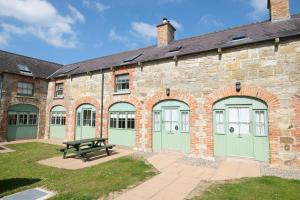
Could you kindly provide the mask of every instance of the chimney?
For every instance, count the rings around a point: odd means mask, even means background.
[[[289,19],[291,15],[290,16],[289,4],[289,0],[268,0],[268,8],[270,13],[270,17],[271,21],[278,21],[282,20]]]
[[[170,42],[174,41],[174,37],[176,29],[173,26],[167,18],[164,18],[162,23],[158,25],[157,26],[157,44],[159,47],[168,45]]]

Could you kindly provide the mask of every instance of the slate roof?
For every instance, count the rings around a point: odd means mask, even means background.
[[[28,76],[32,76],[38,78],[43,78],[45,79],[62,67],[62,65],[38,59],[12,53],[0,50],[0,72],[4,72],[8,73],[19,74]],[[23,65],[27,66],[31,73],[24,73],[19,70],[18,65]]]
[[[157,60],[167,58],[171,58],[175,55],[179,56],[219,49],[220,48],[225,48],[271,40],[279,37],[280,38],[295,36],[300,36],[300,14],[292,16],[290,19],[276,22],[267,21],[233,28],[221,31],[180,40],[175,40],[168,45],[163,47],[153,46],[125,52],[108,56],[92,59],[77,63],[66,65],[55,73],[54,73],[52,77],[57,77],[77,74],[105,69],[109,69],[111,67],[116,67],[126,65],[135,64],[139,62],[144,62]],[[237,35],[246,35],[246,39],[244,39],[234,41],[231,39]],[[135,59],[128,62],[123,61],[129,58],[139,56]],[[179,51],[171,52],[169,51],[180,46]]]

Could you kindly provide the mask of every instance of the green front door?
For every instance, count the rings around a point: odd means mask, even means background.
[[[51,111],[50,129],[50,138],[53,139],[65,139],[65,131],[66,125],[65,127],[66,119],[66,111],[64,107],[62,106],[55,106]]]
[[[153,110],[153,127],[152,135],[153,143],[153,151],[176,151],[180,152],[189,153],[190,151],[190,146],[189,123],[189,113],[187,105],[181,102],[173,100],[174,101],[164,101],[156,105]]]
[[[89,104],[83,104],[85,105],[81,105],[76,111],[76,135],[75,139],[78,140],[83,139],[94,138],[95,136],[95,127],[96,115],[96,111],[95,107]]]
[[[6,137],[8,141],[26,139],[33,139],[37,138],[38,124],[38,108],[32,105],[24,104],[20,104],[12,106],[11,106],[8,111],[8,120],[7,133]]]
[[[226,108],[228,116],[228,128],[226,129],[227,133],[227,139],[228,155],[245,157],[252,158],[253,158],[253,134],[251,128],[250,130],[251,124],[251,120],[250,122],[251,115],[251,111],[250,113],[251,108],[247,106],[235,107],[237,106],[230,106]]]
[[[267,109],[267,105],[263,102],[257,99],[248,97],[231,97],[217,102],[213,107],[213,113],[214,147],[214,152],[216,156],[234,156],[254,159],[260,161],[269,161],[269,147],[268,130]]]

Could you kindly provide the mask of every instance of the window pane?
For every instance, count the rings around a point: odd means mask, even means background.
[[[95,127],[96,117],[96,113],[97,112],[93,111],[92,116],[92,126]]]
[[[90,110],[83,110],[83,126],[91,126],[91,117],[92,111]]]
[[[81,126],[81,113],[79,111],[77,114],[77,126]]]
[[[229,122],[238,122],[238,109],[236,108],[229,108]]]
[[[182,119],[182,125],[181,125],[183,133],[184,132],[188,132],[189,130],[189,121],[188,112],[183,112],[181,113]]]
[[[28,83],[20,82],[18,84],[17,93],[20,95],[33,96],[34,85],[32,83]]]
[[[9,112],[8,117],[8,124],[11,125],[16,125],[17,123],[17,113],[15,112]]]
[[[134,129],[135,127],[135,114],[133,113],[128,113],[127,118],[127,128],[130,129]]]
[[[249,108],[239,108],[239,122],[245,122],[249,123],[250,121],[250,113]]]
[[[240,134],[250,134],[250,125],[248,124],[240,124]]]
[[[62,112],[61,123],[61,125],[65,125],[66,119],[66,113],[64,112]]]
[[[122,128],[122,129],[126,128],[126,122],[125,124],[126,120],[126,114],[125,113],[121,113],[120,111],[118,121],[118,128]]]
[[[160,112],[154,112],[154,131],[160,131]]]
[[[256,121],[255,119],[256,125],[255,123],[256,127],[256,135],[259,136],[266,136],[267,134],[265,128],[266,128],[265,121],[265,111],[261,111],[263,110],[259,111],[255,111],[255,115]]]
[[[128,90],[129,88],[129,78],[128,74],[124,74],[126,75],[120,75],[116,76],[116,91],[121,91]]]
[[[117,114],[113,113],[111,113],[110,116],[110,128],[117,128]]]

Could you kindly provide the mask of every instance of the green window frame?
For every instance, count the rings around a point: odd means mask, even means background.
[[[267,114],[266,110],[254,110],[254,123],[255,127],[254,128],[255,132],[255,136],[262,137],[267,137],[268,135],[267,118]]]
[[[8,115],[8,125],[17,125],[18,117],[18,116],[17,112],[9,112]]]
[[[135,114],[135,112],[123,112],[125,111],[115,112],[115,111],[109,113],[109,128],[112,129],[121,129],[134,130],[136,125]]]
[[[224,135],[225,133],[225,110],[214,110],[214,133],[217,134]]]
[[[56,83],[55,86],[55,97],[63,97],[63,83]]]
[[[17,84],[17,95],[24,96],[34,96],[34,85],[33,83],[19,82]]]
[[[117,128],[117,126],[118,114],[114,112],[113,112],[111,113],[110,114],[110,128]]]
[[[118,92],[124,92],[129,91],[129,74],[123,74],[119,75],[116,75],[115,78],[115,91]]]
[[[189,131],[189,111],[181,111],[181,132],[188,133]]]
[[[127,129],[135,129],[135,113],[127,113],[127,124],[126,122],[127,126]]]
[[[161,112],[159,111],[154,111],[153,114],[153,131],[156,132],[160,132],[161,130]]]
[[[66,119],[66,112],[64,111],[52,111],[51,114],[51,125],[65,125]]]
[[[37,113],[29,112],[19,112],[9,111],[8,114],[8,125],[17,125],[28,126],[37,125],[38,121],[38,117]]]

